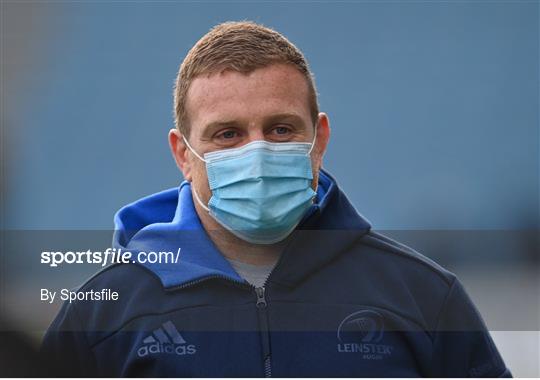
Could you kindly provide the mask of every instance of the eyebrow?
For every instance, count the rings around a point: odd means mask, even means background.
[[[265,122],[268,123],[280,121],[285,120],[290,120],[302,125],[304,125],[304,121],[303,120],[298,114],[292,113],[279,113],[281,114],[276,114],[269,116]]]
[[[204,127],[203,132],[203,136],[207,136],[212,134],[215,131],[219,129],[224,128],[237,126],[240,124],[236,121],[231,121],[233,120],[229,121],[217,121],[211,122]]]

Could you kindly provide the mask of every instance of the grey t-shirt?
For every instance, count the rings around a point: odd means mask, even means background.
[[[263,286],[268,276],[274,267],[277,263],[277,257],[274,262],[270,264],[260,265],[249,264],[239,261],[227,258],[227,259],[238,274],[247,281],[251,284],[257,287]]]

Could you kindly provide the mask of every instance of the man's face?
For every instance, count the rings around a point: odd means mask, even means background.
[[[321,113],[316,123],[312,121],[308,99],[308,86],[304,77],[295,67],[282,64],[274,64],[245,74],[230,70],[210,75],[205,75],[195,78],[188,91],[186,108],[190,123],[190,134],[186,138],[197,153],[202,156],[208,152],[242,146],[256,140],[265,140],[271,142],[311,142],[316,131],[315,124],[319,125],[316,145],[311,154],[314,179],[312,188],[316,189],[318,173],[328,138],[328,121],[325,114]],[[192,183],[203,202],[207,203],[211,195],[204,163],[178,142],[178,148],[172,150],[186,179]]]

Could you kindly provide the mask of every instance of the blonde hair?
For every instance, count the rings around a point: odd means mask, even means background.
[[[185,135],[189,136],[189,121],[186,109],[186,97],[192,81],[198,76],[204,74],[210,74],[227,70],[232,70],[243,73],[248,73],[256,69],[268,66],[277,63],[290,64],[301,72],[307,81],[310,112],[314,124],[317,119],[319,110],[316,90],[313,77],[305,58],[299,49],[281,34],[267,27],[248,21],[240,22],[226,22],[215,26],[195,44],[185,57],[179,69],[174,88],[174,117],[176,128]]]

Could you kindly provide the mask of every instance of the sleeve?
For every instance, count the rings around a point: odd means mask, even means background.
[[[43,340],[40,351],[41,356],[47,363],[53,377],[96,377],[97,373],[94,356],[88,342],[86,333],[82,327],[74,305],[66,302],[47,331]]]
[[[494,342],[480,314],[457,277],[451,287],[441,310],[433,337],[433,352],[432,363],[435,377],[512,377],[496,347]]]

